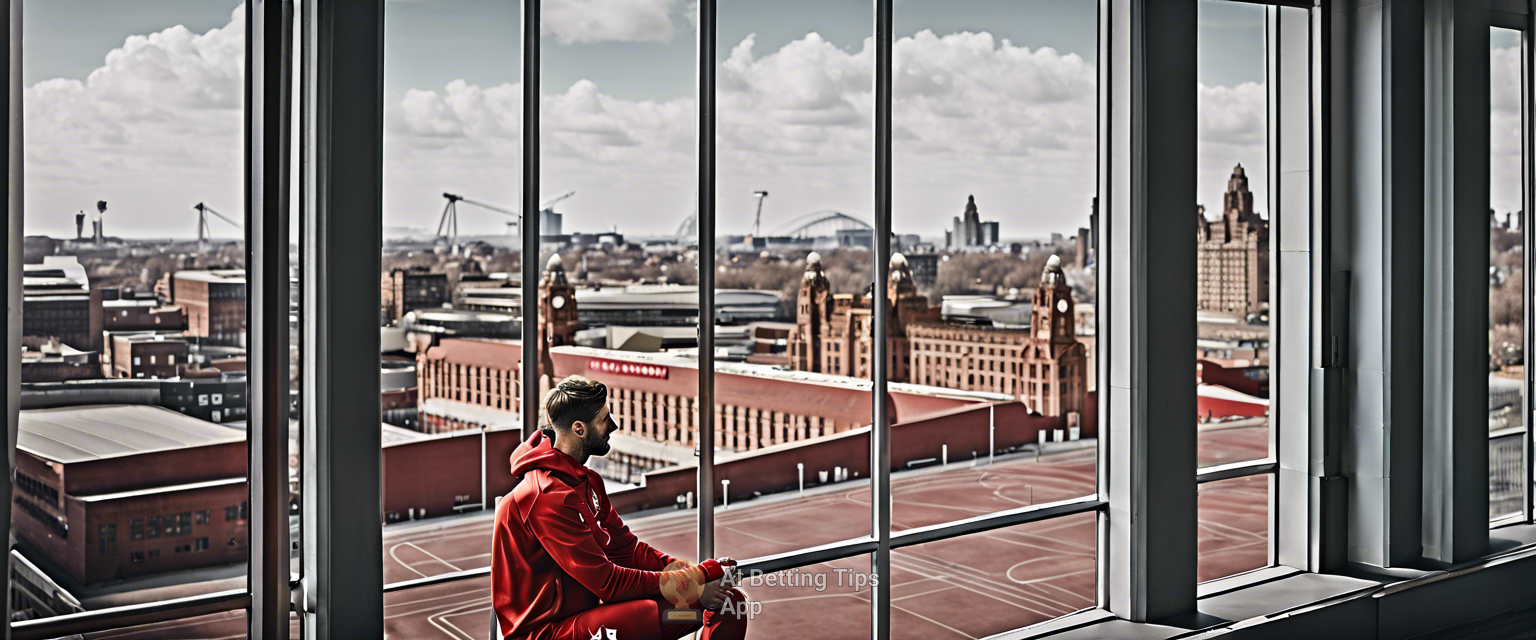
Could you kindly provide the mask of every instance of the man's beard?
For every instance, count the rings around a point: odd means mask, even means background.
[[[611,447],[606,437],[601,437],[597,435],[596,431],[589,429],[587,437],[584,440],[584,446],[588,455],[591,456],[601,457],[606,455],[610,451]]]

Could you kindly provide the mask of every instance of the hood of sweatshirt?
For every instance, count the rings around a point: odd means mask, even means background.
[[[511,473],[517,482],[528,472],[534,469],[544,469],[558,476],[571,485],[576,485],[586,479],[589,470],[584,466],[579,464],[567,454],[553,447],[553,440],[544,430],[536,430],[529,439],[520,445],[511,456]]]

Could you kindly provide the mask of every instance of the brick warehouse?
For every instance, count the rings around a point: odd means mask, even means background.
[[[18,439],[15,532],[24,549],[30,548],[81,584],[137,575],[244,561],[247,556],[248,523],[246,474],[247,452],[244,434],[151,405],[101,405],[22,411]]]
[[[208,339],[209,344],[245,347],[247,318],[246,301],[247,297],[245,273],[241,270],[221,270],[201,271],[189,270],[167,274],[172,302],[185,310],[187,334]]]

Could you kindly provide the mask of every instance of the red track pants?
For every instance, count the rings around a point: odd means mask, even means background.
[[[611,637],[621,640],[678,640],[700,629],[699,625],[681,624],[663,624],[660,620],[662,610],[674,606],[658,598],[636,600],[603,605],[588,611],[554,623],[532,636],[541,640],[607,640]],[[744,640],[748,620],[742,616],[706,611],[699,640]],[[729,596],[733,608],[739,611],[746,598],[738,589],[732,589]]]

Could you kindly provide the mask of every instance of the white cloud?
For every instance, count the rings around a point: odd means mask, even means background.
[[[542,4],[542,26],[544,34],[554,34],[562,44],[585,43],[608,41],[668,41],[675,32],[670,15],[679,0],[548,0]]]
[[[1521,210],[1521,118],[1520,110],[1521,68],[1520,46],[1490,49],[1490,98],[1491,206],[1498,212]]]
[[[984,33],[935,34],[925,31],[895,43],[896,224],[898,231],[935,235],[973,192],[987,217],[1004,220],[1004,236],[1041,233],[1084,225],[1094,188],[1097,110],[1094,66],[1076,54],[1019,46]],[[54,79],[26,88],[30,216],[60,234],[72,224],[71,213],[103,197],[113,203],[113,215],[161,234],[190,235],[194,227],[182,210],[200,200],[236,212],[240,203],[243,9],[237,9],[227,27],[196,35],[178,27],[129,40],[84,81]],[[811,210],[830,208],[867,217],[871,183],[871,41],[846,50],[812,32],[774,51],[758,53],[752,36],[734,46],[718,72],[719,228],[738,232],[751,222],[751,190],[769,189],[765,227]],[[563,205],[577,228],[621,227],[637,233],[669,231],[694,208],[696,105],[692,97],[650,101],[615,98],[588,80],[563,88],[549,87],[541,105],[542,191],[551,194],[575,188],[579,196]],[[386,224],[425,227],[435,223],[445,190],[504,205],[518,204],[521,85],[479,86],[456,80],[442,87],[409,89],[386,104]],[[1200,201],[1215,202],[1232,163],[1240,160],[1255,175],[1263,161],[1263,86],[1201,87],[1201,136],[1220,164],[1202,168]],[[631,18],[612,23],[652,25],[624,32],[609,24],[581,27],[612,40],[655,34],[679,0],[623,2]],[[576,0],[546,3],[546,24],[561,38],[575,38],[568,15],[596,14]],[[501,218],[479,213],[462,216],[465,233],[500,232]]]
[[[108,233],[156,229],[162,234],[190,235],[196,231],[190,207],[200,200],[231,213],[240,212],[242,138],[244,7],[234,9],[228,26],[198,35],[178,25],[146,36],[133,36],[105,56],[103,65],[82,80],[56,79],[42,81],[24,90],[28,233],[73,234],[73,213],[104,199],[109,202]],[[216,231],[220,236],[239,233],[231,228]]]

